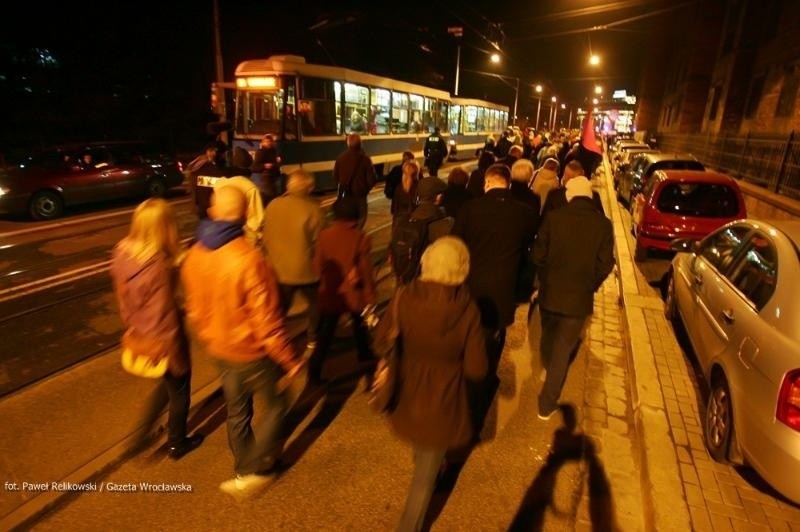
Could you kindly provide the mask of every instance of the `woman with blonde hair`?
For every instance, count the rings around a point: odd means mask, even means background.
[[[134,212],[128,235],[116,245],[112,254],[111,273],[115,293],[125,331],[122,338],[122,350],[129,350],[133,355],[149,357],[153,366],[166,359],[168,368],[150,397],[134,448],[138,450],[146,444],[153,426],[166,405],[168,405],[168,452],[171,458],[178,459],[195,448],[202,442],[203,436],[198,434],[187,437],[187,421],[190,397],[190,363],[187,338],[184,332],[181,313],[176,300],[177,276],[177,262],[180,252],[177,224],[169,204],[161,198],[151,198],[140,204]]]

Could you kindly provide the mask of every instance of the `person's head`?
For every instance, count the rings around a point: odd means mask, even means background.
[[[496,160],[494,154],[489,151],[483,151],[478,161],[478,170],[485,171],[490,166],[494,164]]]
[[[169,260],[174,260],[179,252],[178,233],[177,224],[172,210],[168,202],[161,198],[150,198],[141,203],[134,211],[130,228],[127,237],[123,240],[122,245],[129,255],[142,264],[159,253],[164,253]]]
[[[402,164],[404,164],[407,162],[415,160],[415,157],[413,152],[409,151],[404,151],[402,155]]]
[[[522,157],[523,153],[523,149],[522,147],[518,145],[514,145],[509,149],[508,154],[509,156],[514,158],[519,159]]]
[[[212,142],[205,145],[204,152],[206,157],[209,161],[213,161],[217,158],[218,147],[216,142]]]
[[[272,147],[274,140],[273,136],[271,134],[267,134],[262,137],[261,142],[261,147],[264,148],[268,148]]]
[[[455,166],[450,172],[448,176],[447,182],[452,185],[460,187],[465,188],[468,182],[469,176],[465,170],[460,166]]]
[[[568,202],[577,197],[583,197],[592,199],[593,193],[591,183],[584,175],[578,175],[569,179],[565,186],[566,190],[565,195]]]
[[[511,175],[509,167],[503,164],[497,163],[492,165],[487,169],[484,177],[485,179],[484,190],[487,191],[494,189],[508,189],[511,179]]]
[[[512,181],[522,182],[526,184],[529,183],[533,175],[534,169],[532,162],[527,159],[519,159],[511,166],[511,177]]]
[[[439,133],[440,135],[440,129],[439,127],[435,127],[434,130],[434,134],[438,135]]]
[[[541,145],[543,140],[541,134],[536,134],[533,139],[533,143],[534,147],[537,147]]]
[[[442,194],[445,190],[447,185],[437,177],[427,177],[422,179],[418,182],[416,191],[418,199],[422,203],[438,203]]]
[[[454,236],[442,236],[429,245],[424,252],[421,259],[421,267],[420,280],[451,286],[461,285],[466,279],[469,273],[470,259],[468,248],[462,240]]]
[[[580,162],[576,160],[572,160],[565,166],[564,173],[562,179],[562,185],[564,186],[568,183],[571,178],[578,176],[584,176],[584,169]]]
[[[354,198],[350,197],[344,197],[336,200],[332,207],[334,219],[338,221],[349,222],[356,222],[359,218],[359,209],[358,204]]]
[[[214,221],[235,222],[244,222],[247,210],[247,203],[246,198],[243,192],[234,186],[223,186],[219,188],[215,188],[211,200],[211,206],[208,210],[209,217]]]
[[[409,192],[414,185],[419,180],[420,172],[420,166],[415,160],[411,160],[403,164],[402,169],[402,185],[405,192]]]
[[[350,133],[347,138],[347,144],[348,148],[353,149],[361,149],[361,138],[359,134],[355,133]]]
[[[546,169],[557,173],[559,171],[560,165],[559,161],[557,159],[550,157],[552,158],[547,158],[544,162],[542,166],[543,169]]]
[[[289,194],[304,195],[309,195],[315,189],[315,180],[313,176],[307,172],[301,169],[297,169],[288,176],[286,188]]]

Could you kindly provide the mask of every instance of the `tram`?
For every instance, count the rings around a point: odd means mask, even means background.
[[[273,134],[282,158],[282,170],[287,174],[300,167],[316,175],[318,191],[336,189],[332,174],[335,159],[346,148],[344,134],[359,133],[362,137],[362,146],[375,165],[378,176],[382,176],[385,168],[400,161],[402,152],[411,150],[420,161],[425,140],[436,126],[446,135],[450,150],[460,158],[474,155],[475,149],[482,147],[488,135],[498,135],[506,128],[509,108],[480,100],[453,98],[445,91],[334,66],[308,64],[302,56],[284,55],[244,61],[237,66],[235,83],[222,86],[235,89],[232,144],[253,153],[258,149],[260,140],[266,134]]]

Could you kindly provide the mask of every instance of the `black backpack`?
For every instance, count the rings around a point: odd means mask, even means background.
[[[416,220],[405,217],[399,222],[393,232],[390,247],[394,272],[400,281],[405,284],[411,281],[419,274],[421,257],[428,243],[428,227],[432,220]]]

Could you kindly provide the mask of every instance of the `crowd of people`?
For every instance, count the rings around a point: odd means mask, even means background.
[[[233,153],[234,178],[222,171],[193,189],[201,219],[191,248],[179,250],[176,222],[165,200],[148,199],[135,210],[129,235],[116,246],[111,269],[125,331],[122,347],[170,361],[149,406],[139,442],[145,444],[159,411],[169,404],[168,454],[177,460],[201,444],[202,434],[186,434],[191,368],[188,337],[196,338],[217,367],[227,408],[227,430],[236,475],[220,485],[221,491],[243,497],[267,483],[281,456],[281,425],[289,404],[278,381],[292,378],[307,364],[308,388],[324,391],[331,383],[323,378],[326,359],[342,317],[346,317],[355,338],[359,372],[370,379],[375,363],[373,348],[392,341],[392,325],[398,329],[401,380],[388,419],[396,434],[412,444],[415,468],[399,530],[420,530],[447,452],[475,445],[498,383],[497,368],[504,348],[506,328],[513,323],[518,304],[538,305],[541,312],[543,383],[537,404],[540,419],[549,419],[555,412],[571,359],[592,309],[593,295],[614,267],[612,228],[576,150],[556,153],[534,137],[529,148],[511,143],[508,136],[481,154],[476,170],[470,174],[458,165],[450,170],[446,183],[431,172],[427,177],[411,151],[386,177],[384,193],[391,202],[392,225],[389,252],[397,288],[387,314],[370,333],[361,313],[378,302],[370,236],[364,231],[367,214],[367,196],[376,182],[375,170],[357,134],[351,134],[333,169],[338,188],[330,223],[313,195],[314,177],[300,169],[290,174],[281,190],[268,190],[264,183],[276,184],[280,158],[267,141],[256,155]],[[308,302],[305,352],[296,348],[286,330],[286,316],[296,292]],[[209,174],[216,154],[210,149],[189,166],[196,176]],[[265,410],[254,415],[254,398]]]

